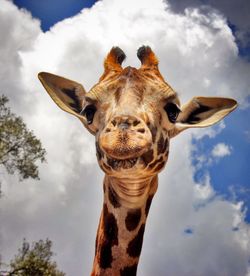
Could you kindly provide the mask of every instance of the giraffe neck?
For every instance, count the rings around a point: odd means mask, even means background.
[[[137,266],[139,261],[142,246],[144,231],[148,214],[152,199],[157,189],[158,181],[158,177],[156,176],[139,181],[130,181],[127,179],[119,180],[111,177],[105,176],[104,183],[104,202],[97,233],[96,240],[96,250],[92,273],[91,276],[103,275],[115,276],[136,275]]]

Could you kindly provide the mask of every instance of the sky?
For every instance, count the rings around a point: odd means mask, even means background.
[[[159,58],[161,71],[165,78],[178,93],[183,104],[195,96],[219,96],[236,98],[239,108],[214,127],[186,131],[171,141],[169,159],[166,167],[160,175],[160,185],[153,202],[146,228],[138,275],[148,276],[153,275],[201,276],[214,275],[250,275],[250,197],[249,172],[250,150],[249,102],[250,96],[250,36],[250,1],[183,0],[179,1],[145,0],[131,1],[114,0],[88,1],[14,1],[0,0],[0,75],[1,91],[9,97],[12,111],[21,116],[42,142],[47,151],[47,163],[40,165],[40,181],[30,180],[19,182],[17,176],[8,176],[4,170],[0,170],[3,196],[0,200],[1,213],[0,245],[3,261],[8,261],[16,252],[24,237],[29,241],[50,238],[53,242],[53,248],[58,266],[69,275],[89,275],[93,261],[95,236],[102,203],[102,184],[103,174],[99,168],[95,157],[94,138],[85,130],[77,119],[61,111],[48,96],[37,79],[37,72],[46,71],[79,81],[88,90],[97,82],[103,70],[103,59],[112,46],[118,45],[126,52],[125,66],[140,66],[135,51],[142,45],[150,45]]]

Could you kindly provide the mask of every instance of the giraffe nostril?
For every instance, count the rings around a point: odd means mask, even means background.
[[[144,133],[145,133],[145,129],[143,128],[139,128],[141,129],[137,129],[137,132]]]
[[[141,123],[140,122],[139,120],[135,120],[133,123],[133,126],[136,126]]]
[[[110,132],[111,130],[112,129],[108,128],[104,131],[106,132]]]
[[[115,128],[116,125],[116,121],[114,120],[112,120],[111,123]]]

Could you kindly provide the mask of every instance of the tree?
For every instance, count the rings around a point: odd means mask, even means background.
[[[2,95],[0,98],[0,164],[6,169],[9,174],[14,174],[16,171],[19,175],[20,180],[22,180],[30,177],[35,179],[39,179],[39,174],[38,167],[35,162],[39,160],[42,162],[46,161],[45,160],[45,156],[46,152],[41,143],[30,130],[27,129],[27,127],[23,121],[22,118],[17,116],[11,112],[10,108],[6,106],[9,100],[6,96]]]
[[[33,242],[31,246],[24,238],[23,242],[22,247],[18,249],[18,253],[10,263],[8,266],[10,268],[7,270],[1,270],[0,273],[1,276],[61,276],[65,276],[65,273],[58,270],[56,262],[52,261],[51,259],[54,254],[51,250],[52,243],[48,238],[46,241],[40,240],[37,242]]]

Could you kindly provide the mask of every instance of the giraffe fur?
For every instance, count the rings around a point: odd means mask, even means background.
[[[128,67],[123,68],[122,64],[127,55],[118,47],[113,47],[108,54],[104,61],[104,71],[99,80],[87,93],[80,83],[46,72],[41,72],[38,76],[45,89],[58,106],[65,111],[77,117],[91,134],[95,135],[96,143],[96,154],[99,166],[105,173],[103,185],[103,205],[96,237],[95,254],[91,276],[135,276],[136,274],[143,243],[143,238],[151,204],[158,187],[158,175],[164,168],[168,160],[170,140],[183,131],[189,128],[200,128],[210,126],[220,121],[237,107],[237,103],[234,99],[215,97],[195,97],[182,106],[179,97],[175,90],[165,81],[159,70],[159,60],[149,46],[141,46],[136,53],[141,63],[140,68]]]

